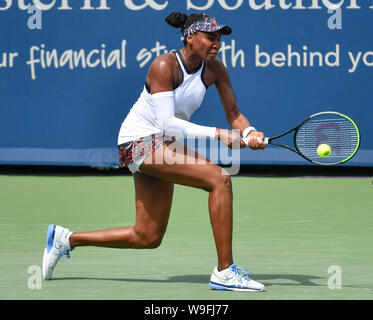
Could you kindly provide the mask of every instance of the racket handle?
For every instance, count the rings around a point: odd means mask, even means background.
[[[243,138],[243,142],[244,141],[246,145],[249,145],[250,138]],[[270,140],[266,137],[265,137],[262,142],[262,144],[266,145],[268,144],[268,140]],[[257,142],[261,142],[261,139],[259,137],[255,138],[259,141]]]

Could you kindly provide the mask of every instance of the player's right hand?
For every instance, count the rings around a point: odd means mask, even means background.
[[[235,131],[226,129],[218,129],[217,127],[216,131],[216,135],[215,137],[226,145],[231,149],[236,149],[245,148],[246,144],[242,139],[239,133]]]
[[[265,146],[267,145],[263,144],[264,138],[264,133],[262,132],[256,131],[252,131],[247,137],[246,139],[245,139],[248,146],[250,148],[253,150],[263,150],[267,147]]]

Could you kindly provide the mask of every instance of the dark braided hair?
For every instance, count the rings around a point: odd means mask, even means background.
[[[192,14],[188,15],[178,12],[172,12],[172,13],[168,15],[165,19],[166,22],[170,25],[175,28],[181,28],[181,34],[183,34],[184,30],[188,28],[190,26],[195,22],[199,21],[205,17],[207,17],[207,15],[203,13]],[[184,39],[184,45],[186,45],[186,39]]]

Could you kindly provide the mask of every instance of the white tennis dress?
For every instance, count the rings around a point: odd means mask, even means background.
[[[176,56],[181,76],[180,82],[172,92],[174,96],[174,114],[177,119],[188,121],[194,112],[200,107],[206,92],[207,87],[203,79],[206,62],[204,60],[199,69],[193,73],[189,71],[179,51],[173,51],[173,54]],[[118,145],[157,133],[163,132],[157,120],[152,94],[146,84],[138,100],[133,106],[121,125],[118,137]],[[202,126],[198,126],[202,131],[200,136],[208,136],[215,137],[215,128]],[[187,122],[178,122],[182,126],[188,126]]]

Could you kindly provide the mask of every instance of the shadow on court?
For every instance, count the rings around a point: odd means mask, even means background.
[[[73,277],[53,278],[52,280],[58,281],[63,280],[80,280],[117,281],[130,282],[153,283],[191,283],[204,284],[209,283],[210,275],[179,275],[175,276],[172,276],[166,279],[150,279],[128,278],[105,278],[99,277]],[[327,280],[323,281],[326,284],[318,284],[313,282],[313,280],[320,280],[325,278],[309,275],[300,275],[274,274],[253,274],[251,277],[257,281],[263,282],[264,285],[268,287],[272,285],[281,286],[297,285],[310,286],[323,286],[327,285]],[[288,280],[292,282],[284,282],[281,280]]]

